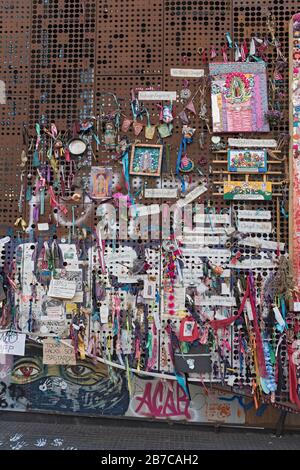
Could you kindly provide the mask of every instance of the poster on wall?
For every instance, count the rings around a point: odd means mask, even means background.
[[[269,125],[265,118],[265,114],[268,110],[266,67],[265,62],[253,63],[229,63],[213,63],[209,65],[209,71],[212,79],[211,92],[213,131],[217,133],[246,132],[269,132]]]

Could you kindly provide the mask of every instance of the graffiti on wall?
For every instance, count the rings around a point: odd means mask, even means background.
[[[16,410],[20,411],[31,410],[86,413],[94,415],[126,416],[204,422],[210,421],[230,423],[245,423],[245,412],[238,402],[225,402],[221,400],[218,392],[211,390],[207,392],[198,385],[190,385],[191,401],[186,395],[184,391],[176,381],[146,378],[133,374],[131,397],[128,391],[125,372],[114,370],[112,375],[105,364],[94,362],[89,358],[77,361],[76,365],[47,365],[42,362],[42,345],[31,341],[26,344],[25,356],[2,355],[0,363],[0,408],[7,410]]]

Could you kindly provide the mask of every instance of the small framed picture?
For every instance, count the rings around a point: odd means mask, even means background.
[[[90,184],[90,196],[95,199],[101,199],[111,197],[112,183],[112,168],[95,167],[91,167]]]
[[[229,149],[228,152],[228,171],[232,172],[251,173],[263,173],[267,171],[267,155],[266,150],[262,149],[254,150],[256,149],[241,149],[237,150]]]
[[[195,321],[187,321],[184,323],[184,327],[183,336],[186,337],[192,337],[193,335],[193,330],[195,325]]]
[[[269,182],[247,181],[232,181],[228,182],[224,182],[224,199],[227,200],[272,200],[272,183],[268,181]]]
[[[132,146],[131,158],[130,165],[130,174],[134,175],[155,176],[160,176],[162,159],[163,145],[137,144]]]

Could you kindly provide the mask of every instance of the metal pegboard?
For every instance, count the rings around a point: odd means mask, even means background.
[[[96,71],[96,75],[120,75],[125,76],[162,75],[163,71],[164,30],[165,26],[163,12],[165,3],[157,0],[128,0],[125,2],[122,0],[99,0],[97,12],[97,36],[96,40],[97,46]]]

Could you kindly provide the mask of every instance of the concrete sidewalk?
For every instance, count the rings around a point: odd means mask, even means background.
[[[0,450],[79,450],[218,450],[300,450],[300,434],[286,434],[281,437],[277,437],[269,432],[220,429],[218,433],[205,427],[200,428],[187,425],[170,425],[163,423],[128,422],[121,420],[82,418],[72,418],[61,416],[37,415],[33,416],[29,413],[20,413],[0,412]]]

